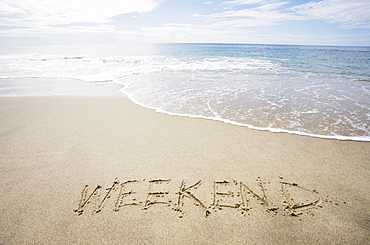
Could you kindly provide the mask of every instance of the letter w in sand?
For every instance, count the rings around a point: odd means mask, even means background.
[[[107,188],[107,192],[106,194],[100,203],[99,202],[99,190],[103,187],[99,185],[97,185],[97,186],[87,198],[88,185],[86,185],[82,191],[81,196],[81,198],[77,209],[73,210],[76,212],[80,215],[82,214],[84,209],[86,205],[90,203],[91,199],[95,199],[94,201],[95,203],[93,213],[97,213],[101,211],[101,210],[104,206],[104,204],[109,197],[110,197],[111,193],[116,187],[119,183],[119,181],[115,180],[110,188]]]

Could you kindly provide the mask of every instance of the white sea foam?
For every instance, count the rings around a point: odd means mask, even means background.
[[[187,117],[204,119],[218,121],[238,126],[246,127],[257,130],[264,131],[269,131],[275,133],[286,133],[320,138],[327,139],[343,140],[358,141],[366,141],[364,142],[370,141],[370,136],[353,136],[331,135],[322,135],[303,132],[297,131],[293,131],[284,129],[265,127],[257,127],[252,125],[241,123],[236,122],[231,120],[219,117],[210,117],[198,115],[181,113],[176,113],[164,110],[160,108],[156,107],[149,106],[138,101],[129,93],[125,92],[124,87],[121,92],[126,94],[130,100],[139,105],[146,108],[154,110],[157,112],[175,116]]]
[[[304,69],[299,66],[293,67],[286,65],[289,59],[280,58],[209,56],[180,56],[152,55],[130,56],[77,56],[28,54],[29,55],[0,55],[0,78],[72,78],[88,82],[111,81],[124,85],[121,91],[137,104],[166,114],[209,119],[260,130],[265,130],[332,139],[364,141],[370,141],[370,99],[369,101],[370,85],[362,75],[357,77],[350,74],[328,73],[305,65]],[[3,86],[2,91],[7,91]]]
[[[285,132],[318,137],[347,140],[360,140],[365,141],[370,140],[368,127],[370,106],[365,95],[360,94],[361,87],[356,84],[350,84],[343,80],[333,79],[329,77],[320,77],[316,79],[309,78],[305,80],[300,77],[289,77],[280,76],[276,78],[270,74],[252,74],[229,72],[223,72],[221,76],[211,71],[202,71],[184,72],[180,71],[127,77],[119,80],[125,87],[121,91],[127,94],[131,100],[143,106],[172,115],[183,115],[211,119],[262,130],[269,130],[275,132]],[[316,86],[311,85],[316,82]]]
[[[162,56],[129,56],[117,57],[113,56],[109,57],[70,56],[46,55],[32,54],[34,55],[4,55],[0,56],[0,70],[1,68],[0,78],[31,77],[65,77],[79,79],[86,82],[104,81],[135,74],[145,74],[156,73],[164,71],[197,71],[201,70],[226,71],[256,70],[265,71],[275,71],[280,68],[275,64],[267,60],[262,60],[247,58],[237,58],[225,57],[205,58],[201,59],[197,58],[174,58]]]

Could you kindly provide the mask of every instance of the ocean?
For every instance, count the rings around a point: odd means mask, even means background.
[[[0,49],[0,96],[38,94],[36,90],[19,89],[21,85],[31,87],[40,80],[55,78],[71,78],[77,83],[98,83],[113,82],[119,85],[118,89],[135,103],[167,114],[209,119],[260,130],[289,133],[324,138],[345,140],[370,141],[370,47],[297,46],[293,45],[210,44],[124,44],[112,46],[17,47]],[[60,86],[71,86],[69,82]]]

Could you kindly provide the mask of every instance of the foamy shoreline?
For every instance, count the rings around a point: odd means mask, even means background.
[[[124,92],[124,87],[120,91],[124,94],[134,103],[145,108],[153,110],[157,112],[169,115],[175,116],[195,118],[209,120],[217,121],[237,126],[246,127],[250,129],[262,131],[268,131],[274,133],[285,133],[303,136],[316,137],[314,138],[330,139],[346,141],[351,141],[370,142],[370,137],[363,137],[357,136],[359,137],[351,136],[353,137],[347,136],[335,135],[323,135],[313,134],[297,131],[292,131],[283,129],[275,128],[261,127],[257,127],[252,125],[240,123],[227,119],[212,117],[198,116],[189,114],[185,114],[169,112],[159,108],[148,106],[135,100],[130,94]]]
[[[235,121],[219,116],[206,116],[199,114],[189,114],[169,111],[160,107],[151,106],[140,101],[132,94],[127,89],[123,82],[118,79],[98,82],[85,82],[79,79],[65,78],[0,78],[0,97],[37,96],[120,96],[126,96],[134,103],[143,107],[154,110],[158,112],[174,116],[188,117],[218,121],[229,124],[262,131],[267,131],[275,133],[287,133],[297,135],[313,137],[317,138],[330,139],[349,141],[359,141],[370,142],[370,137],[364,136],[323,135],[304,132],[303,131],[289,130],[281,128],[267,127],[261,127]],[[316,124],[320,124],[320,122],[315,122]]]
[[[114,81],[119,86],[125,86],[124,91],[136,103],[174,115],[187,115],[221,121],[237,125],[241,125],[256,129],[343,140],[370,141],[369,121],[370,107],[369,100],[370,90],[369,83],[370,71],[367,62],[370,52],[369,47],[334,47],[278,45],[204,44],[155,44],[146,46],[139,43],[136,48],[118,47],[93,47],[74,50],[51,47],[48,51],[40,47],[29,50],[15,50],[12,54],[0,55],[0,85],[7,78],[13,78],[14,84],[20,80],[33,78],[35,84],[30,83],[29,89],[37,93],[45,87],[49,87],[48,82],[56,78],[68,80],[75,79],[89,83],[103,84],[107,81]],[[72,84],[67,81],[64,85],[51,84],[65,95],[76,92],[68,89],[80,86],[89,89],[85,84]],[[8,88],[15,85],[5,83]],[[25,89],[21,81],[20,88]]]
[[[74,244],[118,244],[216,244],[313,244],[365,244],[369,242],[368,216],[370,212],[367,204],[370,200],[367,188],[370,178],[370,143],[332,140],[254,130],[214,121],[166,115],[136,105],[122,96],[44,96],[0,98],[1,118],[0,136],[1,174],[0,183],[3,189],[0,199],[0,242],[6,244]],[[94,214],[94,200],[85,206],[81,215],[73,211],[80,207],[85,185],[88,185],[87,195],[91,194],[97,185],[101,185],[100,198],[96,205],[102,204],[101,211]],[[120,188],[127,187],[129,180],[134,181],[128,190],[136,191],[120,200]],[[294,216],[289,213],[291,207],[295,211],[294,204],[308,207]],[[102,201],[116,179],[117,183],[106,203]],[[260,201],[251,194],[248,188],[261,197]],[[286,197],[287,193],[294,199],[291,204]],[[141,205],[124,206],[132,201]],[[210,213],[206,218],[202,204]],[[266,189],[264,195],[259,183]],[[268,211],[269,206],[278,208]],[[316,203],[317,194],[321,199]]]

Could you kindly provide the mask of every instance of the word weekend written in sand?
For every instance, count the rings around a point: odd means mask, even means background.
[[[170,207],[175,211],[180,213],[179,218],[182,218],[184,213],[184,198],[190,199],[203,213],[204,217],[208,217],[212,212],[226,208],[237,210],[245,215],[252,208],[249,198],[255,199],[264,207],[267,212],[272,212],[277,214],[279,208],[270,202],[267,193],[266,185],[270,182],[265,182],[259,177],[256,179],[258,192],[241,181],[234,180],[230,181],[225,180],[219,181],[213,181],[213,191],[210,195],[212,200],[207,207],[206,202],[202,200],[194,192],[202,183],[202,179],[192,185],[188,185],[182,180],[174,197],[176,197],[171,199],[169,188],[165,188],[173,181],[170,179],[156,179],[150,180],[146,183],[147,189],[143,194],[145,198],[140,201],[136,190],[143,186],[145,179],[141,181],[137,180],[129,180],[121,182],[117,179],[114,180],[111,186],[107,188],[101,199],[101,190],[105,188],[98,184],[88,195],[88,185],[85,185],[81,193],[81,198],[77,208],[74,211],[81,215],[90,203],[93,202],[93,214],[100,213],[114,193],[117,197],[113,201],[113,210],[118,211],[123,208],[129,206],[137,206],[144,210],[154,206],[163,206]],[[280,176],[280,190],[283,201],[283,206],[286,213],[292,216],[295,216],[314,208],[320,207],[322,199],[316,190],[311,190],[294,183],[284,182]],[[293,197],[290,190],[297,189],[309,195],[311,199],[304,202],[296,202]]]

